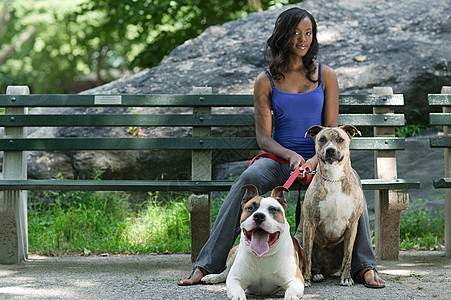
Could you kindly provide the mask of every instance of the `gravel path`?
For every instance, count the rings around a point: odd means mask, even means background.
[[[189,255],[134,255],[132,256],[114,256],[102,257],[98,256],[80,257],[49,257],[31,256],[29,260],[19,265],[0,265],[0,299],[227,299],[225,284],[182,287],[177,286],[177,280],[190,271],[192,267]],[[387,280],[387,287],[379,290],[366,288],[359,284],[349,287],[341,287],[337,278],[329,278],[324,282],[315,284],[306,290],[304,299],[451,299],[451,259],[445,257],[442,251],[409,251],[400,253],[400,259],[396,261],[379,261],[380,274]],[[261,298],[249,297],[249,299],[283,299],[283,294],[279,293],[269,298]]]

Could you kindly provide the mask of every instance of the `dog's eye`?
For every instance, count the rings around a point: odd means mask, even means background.
[[[246,211],[251,212],[253,212],[255,210],[255,206],[253,202],[252,204],[246,207]]]
[[[280,209],[276,207],[272,207],[272,206],[268,208],[268,210],[270,214],[274,214],[280,211]]]
[[[327,140],[323,137],[319,138],[319,140],[320,143],[325,143],[326,141]]]
[[[339,138],[338,141],[338,143],[343,143],[344,141],[344,139],[343,138]]]

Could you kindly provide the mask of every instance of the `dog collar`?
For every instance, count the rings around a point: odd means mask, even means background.
[[[329,179],[323,176],[324,175],[320,173],[321,178],[326,181],[329,182],[339,182],[344,180],[342,179],[334,179],[336,180]]]

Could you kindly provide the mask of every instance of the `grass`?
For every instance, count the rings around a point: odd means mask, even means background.
[[[413,200],[410,204],[411,208],[403,213],[400,226],[400,250],[406,250],[415,249],[428,250],[441,249],[444,244],[444,220],[443,211],[434,210],[430,208],[425,208],[426,202],[421,199]]]
[[[166,251],[183,253],[190,251],[190,238],[189,215],[186,198],[175,198],[169,202],[162,204],[156,203],[154,195],[149,195],[149,200],[136,207],[132,207],[129,200],[129,195],[123,192],[90,192],[77,191],[73,192],[55,192],[42,194],[41,202],[30,207],[28,215],[29,225],[29,252],[47,255],[57,255],[79,253],[91,254],[112,253],[158,253]]]
[[[190,219],[187,207],[187,193],[169,197],[159,193],[149,193],[144,203],[134,204],[129,195],[123,192],[92,192],[75,191],[71,192],[50,192],[40,194],[37,203],[31,204],[29,208],[29,252],[47,255],[82,254],[121,253],[135,254],[140,253],[190,253]],[[419,249],[439,249],[444,242],[444,218],[442,213],[424,208],[425,204],[421,199],[410,204],[412,208],[404,212],[401,221],[401,237],[400,250]],[[288,193],[288,208],[286,214],[293,235],[295,229],[295,210],[297,199],[297,192]],[[212,220],[214,220],[224,199],[219,197],[212,202]]]

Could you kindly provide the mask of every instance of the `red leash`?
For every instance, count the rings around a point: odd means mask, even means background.
[[[289,164],[289,161],[288,161],[284,159],[280,158],[273,154],[264,152],[259,154],[252,159],[248,167],[250,167],[254,162],[256,160],[261,157],[264,157],[272,159],[280,163],[285,164]],[[300,173],[300,169],[296,168],[291,174],[290,176],[283,186],[284,188],[289,189]],[[304,171],[304,176],[303,178],[299,180],[301,184],[305,185],[309,184],[315,171],[307,171],[309,172]]]

